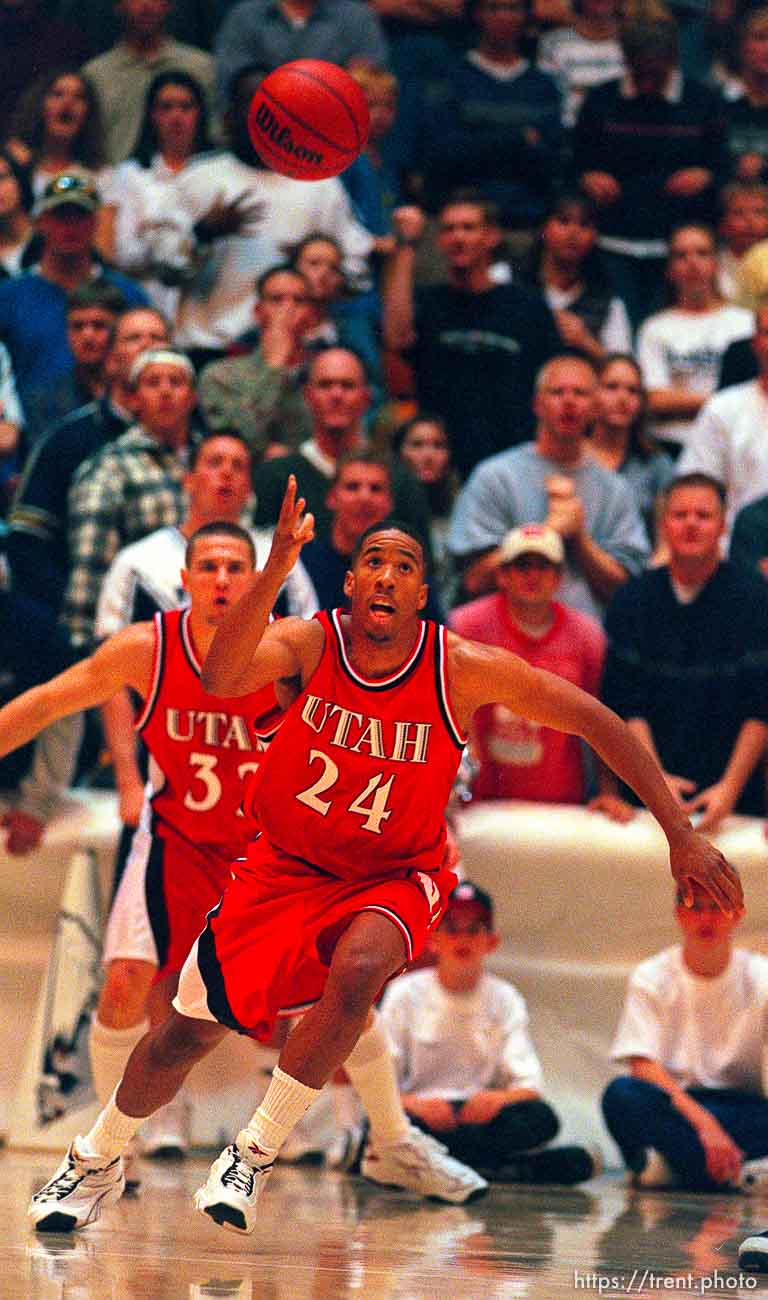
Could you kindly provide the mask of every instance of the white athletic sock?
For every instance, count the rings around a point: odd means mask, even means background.
[[[374,1146],[396,1141],[402,1138],[408,1130],[409,1122],[401,1103],[394,1063],[386,1034],[382,1026],[378,1013],[374,1011],[374,1021],[370,1028],[363,1032],[349,1057],[344,1061],[344,1068],[366,1111],[370,1126],[371,1141]]]
[[[107,1160],[111,1160],[120,1155],[146,1119],[146,1116],[139,1117],[129,1116],[120,1111],[115,1100],[117,1091],[116,1087],[108,1102],[99,1115],[90,1131],[83,1137],[77,1139],[77,1151],[84,1156],[102,1156]]]
[[[309,1087],[286,1073],[276,1066],[273,1071],[271,1082],[264,1098],[244,1129],[239,1132],[235,1141],[242,1157],[253,1165],[270,1164],[291,1131],[319,1095],[321,1090]]]
[[[95,1014],[91,1022],[89,1037],[89,1053],[94,1087],[98,1100],[103,1107],[107,1105],[115,1088],[121,1079],[128,1059],[133,1049],[150,1027],[148,1020],[143,1020],[137,1025],[121,1029],[114,1028],[104,1025]]]
[[[330,1083],[332,1105],[336,1126],[341,1130],[353,1128],[359,1125],[361,1121],[361,1110],[358,1096],[351,1084],[347,1083]]]

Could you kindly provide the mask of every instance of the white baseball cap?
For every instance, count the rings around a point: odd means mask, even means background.
[[[501,564],[510,564],[523,554],[536,554],[545,558],[554,565],[560,566],[564,563],[565,555],[561,537],[555,530],[546,525],[536,524],[529,524],[510,530],[504,537],[499,548]]]

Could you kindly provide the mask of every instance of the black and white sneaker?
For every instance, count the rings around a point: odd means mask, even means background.
[[[768,1231],[763,1231],[747,1238],[741,1243],[738,1253],[738,1262],[741,1269],[751,1272],[768,1272]]]
[[[274,1167],[274,1162],[263,1166],[254,1166],[244,1160],[237,1146],[233,1143],[225,1149],[213,1164],[206,1183],[194,1193],[194,1205],[199,1212],[207,1215],[223,1228],[240,1233],[249,1234],[254,1231],[256,1224],[256,1203]]]
[[[124,1189],[123,1161],[120,1155],[105,1165],[103,1156],[83,1157],[77,1151],[76,1138],[53,1177],[33,1196],[28,1209],[28,1216],[37,1232],[66,1233],[90,1224],[100,1216],[102,1209],[120,1199]]]

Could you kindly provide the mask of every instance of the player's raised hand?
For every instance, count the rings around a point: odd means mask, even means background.
[[[743,891],[737,870],[711,842],[694,830],[685,830],[670,840],[670,865],[673,876],[681,893],[684,905],[689,906],[693,903],[692,883],[696,883],[706,890],[725,913],[731,915],[739,915],[744,909]]]
[[[302,497],[297,497],[297,481],[292,473],[289,477],[277,524],[274,532],[269,561],[270,567],[278,566],[287,573],[292,570],[303,546],[314,538],[314,517],[311,512],[305,513],[306,500]]]

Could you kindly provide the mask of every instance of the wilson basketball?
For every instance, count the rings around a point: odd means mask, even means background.
[[[255,94],[249,110],[248,125],[252,142],[261,159],[273,170],[295,179],[318,180],[337,175],[351,164],[365,146],[369,128],[369,112],[364,92],[355,80],[341,67],[326,61],[306,59],[281,65],[266,77]]]

